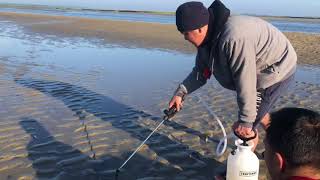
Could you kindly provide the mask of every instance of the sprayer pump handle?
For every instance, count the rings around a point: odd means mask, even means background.
[[[165,115],[163,119],[169,120],[170,119],[178,112],[176,106],[177,105],[173,105],[171,108],[167,109],[166,109],[163,111]],[[183,95],[182,98],[182,103],[185,99],[185,95]]]
[[[242,135],[237,134],[234,130],[234,134],[246,144],[246,142],[256,138],[257,134],[257,130],[255,129],[253,129],[254,135],[254,136],[246,138],[241,136]]]
[[[170,107],[172,108],[166,109],[163,111],[165,115],[164,118],[164,119],[168,120],[174,116],[177,112],[177,110],[175,106]]]

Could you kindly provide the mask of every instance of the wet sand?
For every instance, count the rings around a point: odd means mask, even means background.
[[[16,79],[7,79],[1,78],[2,85],[0,89],[2,109],[0,113],[1,121],[0,142],[1,146],[0,165],[0,177],[10,179],[99,179],[114,179],[115,171],[155,127],[161,120],[161,115],[153,109],[163,109],[167,103],[167,99],[157,93],[153,94],[159,101],[154,107],[140,109],[134,108],[118,99],[114,99],[91,90],[90,78],[85,75],[78,75],[66,74],[64,79],[56,78],[53,73],[47,72],[40,74],[36,72],[30,74],[29,78],[16,76],[18,69],[12,68],[13,72],[7,71]],[[227,152],[221,157],[216,157],[217,140],[223,136],[217,122],[209,114],[196,96],[192,95],[186,100],[184,108],[174,119],[161,127],[125,167],[119,176],[119,180],[144,179],[211,179],[215,173],[223,171],[225,161],[231,149],[233,143],[230,137]],[[229,135],[231,131],[231,125],[237,117],[236,113],[237,109],[234,93],[226,90],[214,83],[210,83],[199,91],[201,97],[217,115],[223,123]],[[290,106],[295,106],[311,108],[316,110],[320,107],[319,100],[320,86],[297,81],[285,96],[280,99],[275,108]],[[260,160],[260,179],[267,179],[266,167],[263,160]],[[82,82],[87,82],[87,85],[81,86],[75,85],[76,77],[80,78]],[[262,152],[264,148],[261,139],[257,151]],[[171,91],[162,90],[166,94],[171,94]],[[57,69],[54,73],[62,73]],[[7,65],[3,67],[11,67]]]
[[[185,41],[174,25],[160,24],[153,23],[133,22],[119,21],[103,20],[82,18],[44,15],[37,15],[14,13],[0,12],[0,19],[12,21],[24,26],[29,31],[46,35],[49,37],[51,35],[67,37],[74,37],[91,38],[97,40],[101,40],[105,42],[118,44],[129,47],[156,48],[183,52],[184,53],[195,53],[195,48]],[[292,43],[297,52],[300,64],[306,64],[319,65],[320,49],[319,43],[320,41],[320,34],[314,34],[286,32],[285,34]]]
[[[129,92],[119,92],[120,98],[112,97],[108,90],[114,88],[107,85],[101,89],[96,85],[100,82],[98,73],[78,72],[50,66],[39,70],[39,64],[21,63],[13,57],[0,57],[0,101],[1,105],[0,114],[0,179],[114,179],[115,171],[123,162],[160,122],[162,117],[162,109],[167,106],[167,102],[179,80],[175,79],[168,86],[152,91],[152,99],[142,99],[142,101],[152,101],[149,107],[140,107],[135,104],[135,97],[129,95],[134,89],[127,88]],[[233,143],[230,137],[227,152],[221,157],[215,157],[216,142],[223,136],[217,122],[208,114],[196,95],[190,95],[186,100],[183,111],[179,112],[173,120],[165,123],[127,165],[119,175],[119,180],[141,179],[139,180],[170,179],[182,180],[186,179],[203,180],[212,179],[213,175],[224,170],[225,162]],[[0,13],[0,20],[9,20],[22,26],[27,34],[34,38],[39,36],[57,41],[64,41],[71,37],[80,37],[100,43],[114,43],[129,47],[159,48],[170,51],[194,52],[192,47],[187,45],[176,32],[174,26],[154,24],[122,22],[74,18],[33,15],[23,15],[11,13]],[[231,126],[237,118],[237,107],[234,92],[225,90],[215,82],[210,82],[198,91],[201,97],[217,115],[223,123],[229,135],[231,132]],[[302,81],[297,81],[277,103],[275,109],[288,106],[296,106],[309,108],[319,111],[320,103],[320,83],[309,83]],[[314,58],[319,52],[315,43],[318,36],[296,33],[288,33],[298,40],[303,51],[308,64],[319,64]],[[266,167],[263,160],[260,160],[260,179],[267,179]],[[256,151],[263,152],[262,139]],[[37,53],[30,57],[37,60]]]

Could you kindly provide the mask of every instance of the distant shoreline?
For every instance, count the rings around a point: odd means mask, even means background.
[[[21,4],[9,3],[0,3],[0,8],[2,7],[7,8],[28,9],[32,10],[33,9],[42,10],[46,9],[57,10],[72,10],[83,11],[100,12],[104,12],[125,13],[129,13],[146,14],[161,15],[174,16],[176,12],[156,11],[142,11],[123,9],[118,9],[120,10],[112,9],[102,9],[86,8],[78,7],[80,8],[74,7],[66,7],[58,6],[38,5]],[[284,20],[301,21],[305,22],[306,21],[313,21],[320,22],[320,17],[311,17],[305,16],[307,17],[293,16],[273,16],[267,15],[247,14],[242,14],[244,15],[260,17],[265,19],[278,20]]]
[[[98,39],[107,44],[115,44],[127,47],[133,47],[153,49],[160,49],[185,53],[195,53],[196,49],[184,40],[181,34],[176,30],[176,26],[172,24],[165,24],[138,22],[120,21],[101,19],[94,19],[79,17],[56,16],[41,14],[29,14],[6,12],[0,12],[0,20],[10,21],[18,24],[24,28],[29,33],[39,33],[45,35],[60,37],[79,37],[89,39]],[[320,41],[320,35],[318,34],[297,33],[291,32],[284,32],[293,45],[298,55],[299,63],[304,64],[319,65],[320,49],[319,43]]]

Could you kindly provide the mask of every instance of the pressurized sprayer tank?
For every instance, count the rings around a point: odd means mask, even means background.
[[[253,147],[253,142],[251,141],[247,142],[239,139],[235,141],[235,145],[238,147],[230,153],[227,160],[227,172],[226,179],[229,180],[258,180],[259,170],[259,160],[256,155],[252,152],[251,148]]]

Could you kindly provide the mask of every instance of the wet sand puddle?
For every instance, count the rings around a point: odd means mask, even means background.
[[[0,55],[0,101],[1,105],[0,114],[1,121],[0,140],[0,179],[114,179],[114,172],[158,124],[162,119],[162,113],[177,84],[187,75],[193,64],[193,56],[158,50],[132,49],[106,45],[82,39],[69,39],[56,37],[30,36],[17,26],[8,22],[1,22],[0,44],[2,49]],[[186,101],[183,110],[177,114],[173,121],[166,122],[128,163],[120,174],[118,179],[212,179],[214,173],[221,171],[227,152],[222,158],[215,157],[216,141],[223,136],[214,119],[206,111],[196,96],[192,95]],[[285,96],[281,98],[276,107],[291,106],[307,107],[319,110],[320,94],[319,67],[301,67],[297,75],[297,81]],[[221,119],[228,133],[233,121],[237,119],[235,97],[233,92],[225,90],[214,82],[210,82],[197,92]],[[266,171],[262,167],[261,179],[265,178]],[[264,149],[260,144],[258,150]],[[209,142],[204,141],[209,136]]]

